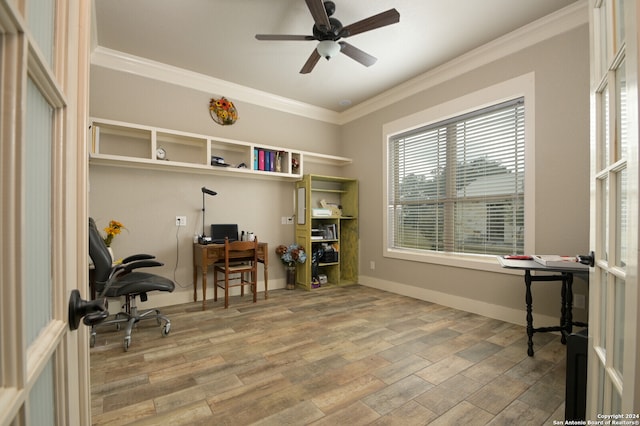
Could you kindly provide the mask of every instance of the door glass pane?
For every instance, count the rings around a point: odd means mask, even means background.
[[[622,403],[621,396],[617,391],[617,390],[614,386],[612,392],[611,410],[611,414],[618,414],[623,412],[622,409]],[[621,422],[619,423],[623,423],[625,422]]]
[[[621,377],[623,373],[624,330],[625,326],[624,318],[625,314],[625,281],[619,278],[616,278],[615,283],[615,291],[614,320],[614,332],[613,362],[613,366],[619,373]]]
[[[597,407],[596,412],[599,413],[604,413],[604,396],[606,383],[605,382],[605,376],[604,365],[599,362],[598,365],[598,382],[597,386],[598,390],[597,404],[596,402]]]
[[[29,424],[36,425],[49,425],[53,426],[55,423],[55,407],[54,398],[55,392],[54,385],[53,362],[54,356],[47,363],[31,391],[29,395]]]
[[[27,123],[26,129],[25,182],[25,222],[26,226],[24,242],[26,252],[24,258],[32,261],[37,258],[37,267],[28,267],[34,264],[27,262],[24,273],[26,285],[25,299],[29,305],[25,319],[28,346],[32,343],[42,328],[48,324],[52,316],[52,281],[50,228],[51,220],[51,151],[53,132],[53,110],[30,78],[27,87]]]
[[[598,40],[597,44],[598,54],[597,62],[599,66],[598,68],[600,72],[599,77],[603,76],[607,73],[609,37],[608,39],[609,30],[607,31],[609,19],[608,18],[608,11],[607,2],[606,0],[602,2],[601,6],[594,11],[596,24],[600,30],[597,32]]]
[[[606,354],[606,348],[605,344],[607,335],[606,319],[607,305],[607,288],[608,274],[605,270],[601,270],[600,284],[599,305],[599,324],[600,334],[596,336],[597,340],[596,345],[602,347],[604,353]]]
[[[624,11],[624,0],[616,0],[614,4],[616,21],[615,23],[616,29],[615,33],[616,37],[616,48],[619,49],[625,39],[625,34]]]
[[[616,229],[616,250],[618,254],[617,256],[616,265],[622,268],[626,267],[628,259],[627,247],[628,243],[628,222],[627,199],[627,169],[625,168],[616,174],[618,187],[617,191],[619,196],[618,197]]]
[[[53,69],[54,29],[55,5],[56,1],[46,0],[29,0],[28,25],[37,44],[49,66]]]
[[[627,93],[626,82],[625,61],[624,60],[616,71],[616,98],[617,102],[616,143],[616,150],[617,156],[616,160],[622,158],[626,158],[628,145],[628,132],[627,128],[628,124],[627,107]]]
[[[609,89],[607,85],[600,95],[602,112],[600,127],[601,132],[600,135],[601,137],[598,150],[600,154],[599,170],[604,169],[609,164],[610,140],[609,115],[610,108],[609,105]]]
[[[605,178],[598,181],[600,188],[599,194],[600,218],[598,224],[601,237],[600,243],[602,247],[601,250],[601,254],[600,258],[608,262],[609,256],[608,226],[609,222],[609,179],[605,177]]]

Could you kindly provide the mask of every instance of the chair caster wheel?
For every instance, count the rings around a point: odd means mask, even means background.
[[[126,336],[123,342],[123,347],[125,352],[127,352],[129,349],[131,342],[131,338]]]
[[[171,323],[169,322],[167,322],[161,330],[161,333],[163,337],[168,335],[170,331],[171,327]]]
[[[96,340],[96,334],[92,333],[90,336],[90,348],[93,348],[95,346]]]

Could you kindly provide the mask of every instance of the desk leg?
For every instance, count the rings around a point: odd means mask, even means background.
[[[264,292],[264,299],[267,300],[268,298],[268,263],[266,260],[263,265],[264,277],[264,283],[265,287]]]
[[[197,264],[196,266],[194,261],[193,270],[193,301],[196,302],[197,302]]]
[[[525,280],[526,292],[525,296],[526,306],[526,319],[527,323],[526,330],[528,338],[528,348],[527,352],[528,356],[534,356],[533,344],[533,340],[532,340],[534,332],[533,324],[532,307],[532,299],[531,286],[532,278],[529,270],[525,270]]]
[[[206,298],[207,278],[207,267],[203,265],[202,270],[202,289],[203,294],[202,311],[206,310],[206,303],[207,299]]]

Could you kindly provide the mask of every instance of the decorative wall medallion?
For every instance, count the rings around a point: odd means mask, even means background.
[[[211,98],[209,109],[211,117],[215,122],[221,125],[231,125],[235,123],[238,117],[238,113],[233,103],[225,98],[224,96],[219,99]]]

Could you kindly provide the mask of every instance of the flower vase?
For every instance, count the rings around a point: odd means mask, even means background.
[[[296,267],[294,266],[289,266],[287,267],[286,268],[286,289],[289,290],[294,290],[295,288],[296,274]]]
[[[107,249],[111,257],[112,262],[115,262],[115,259],[113,249],[111,247],[107,247]]]

